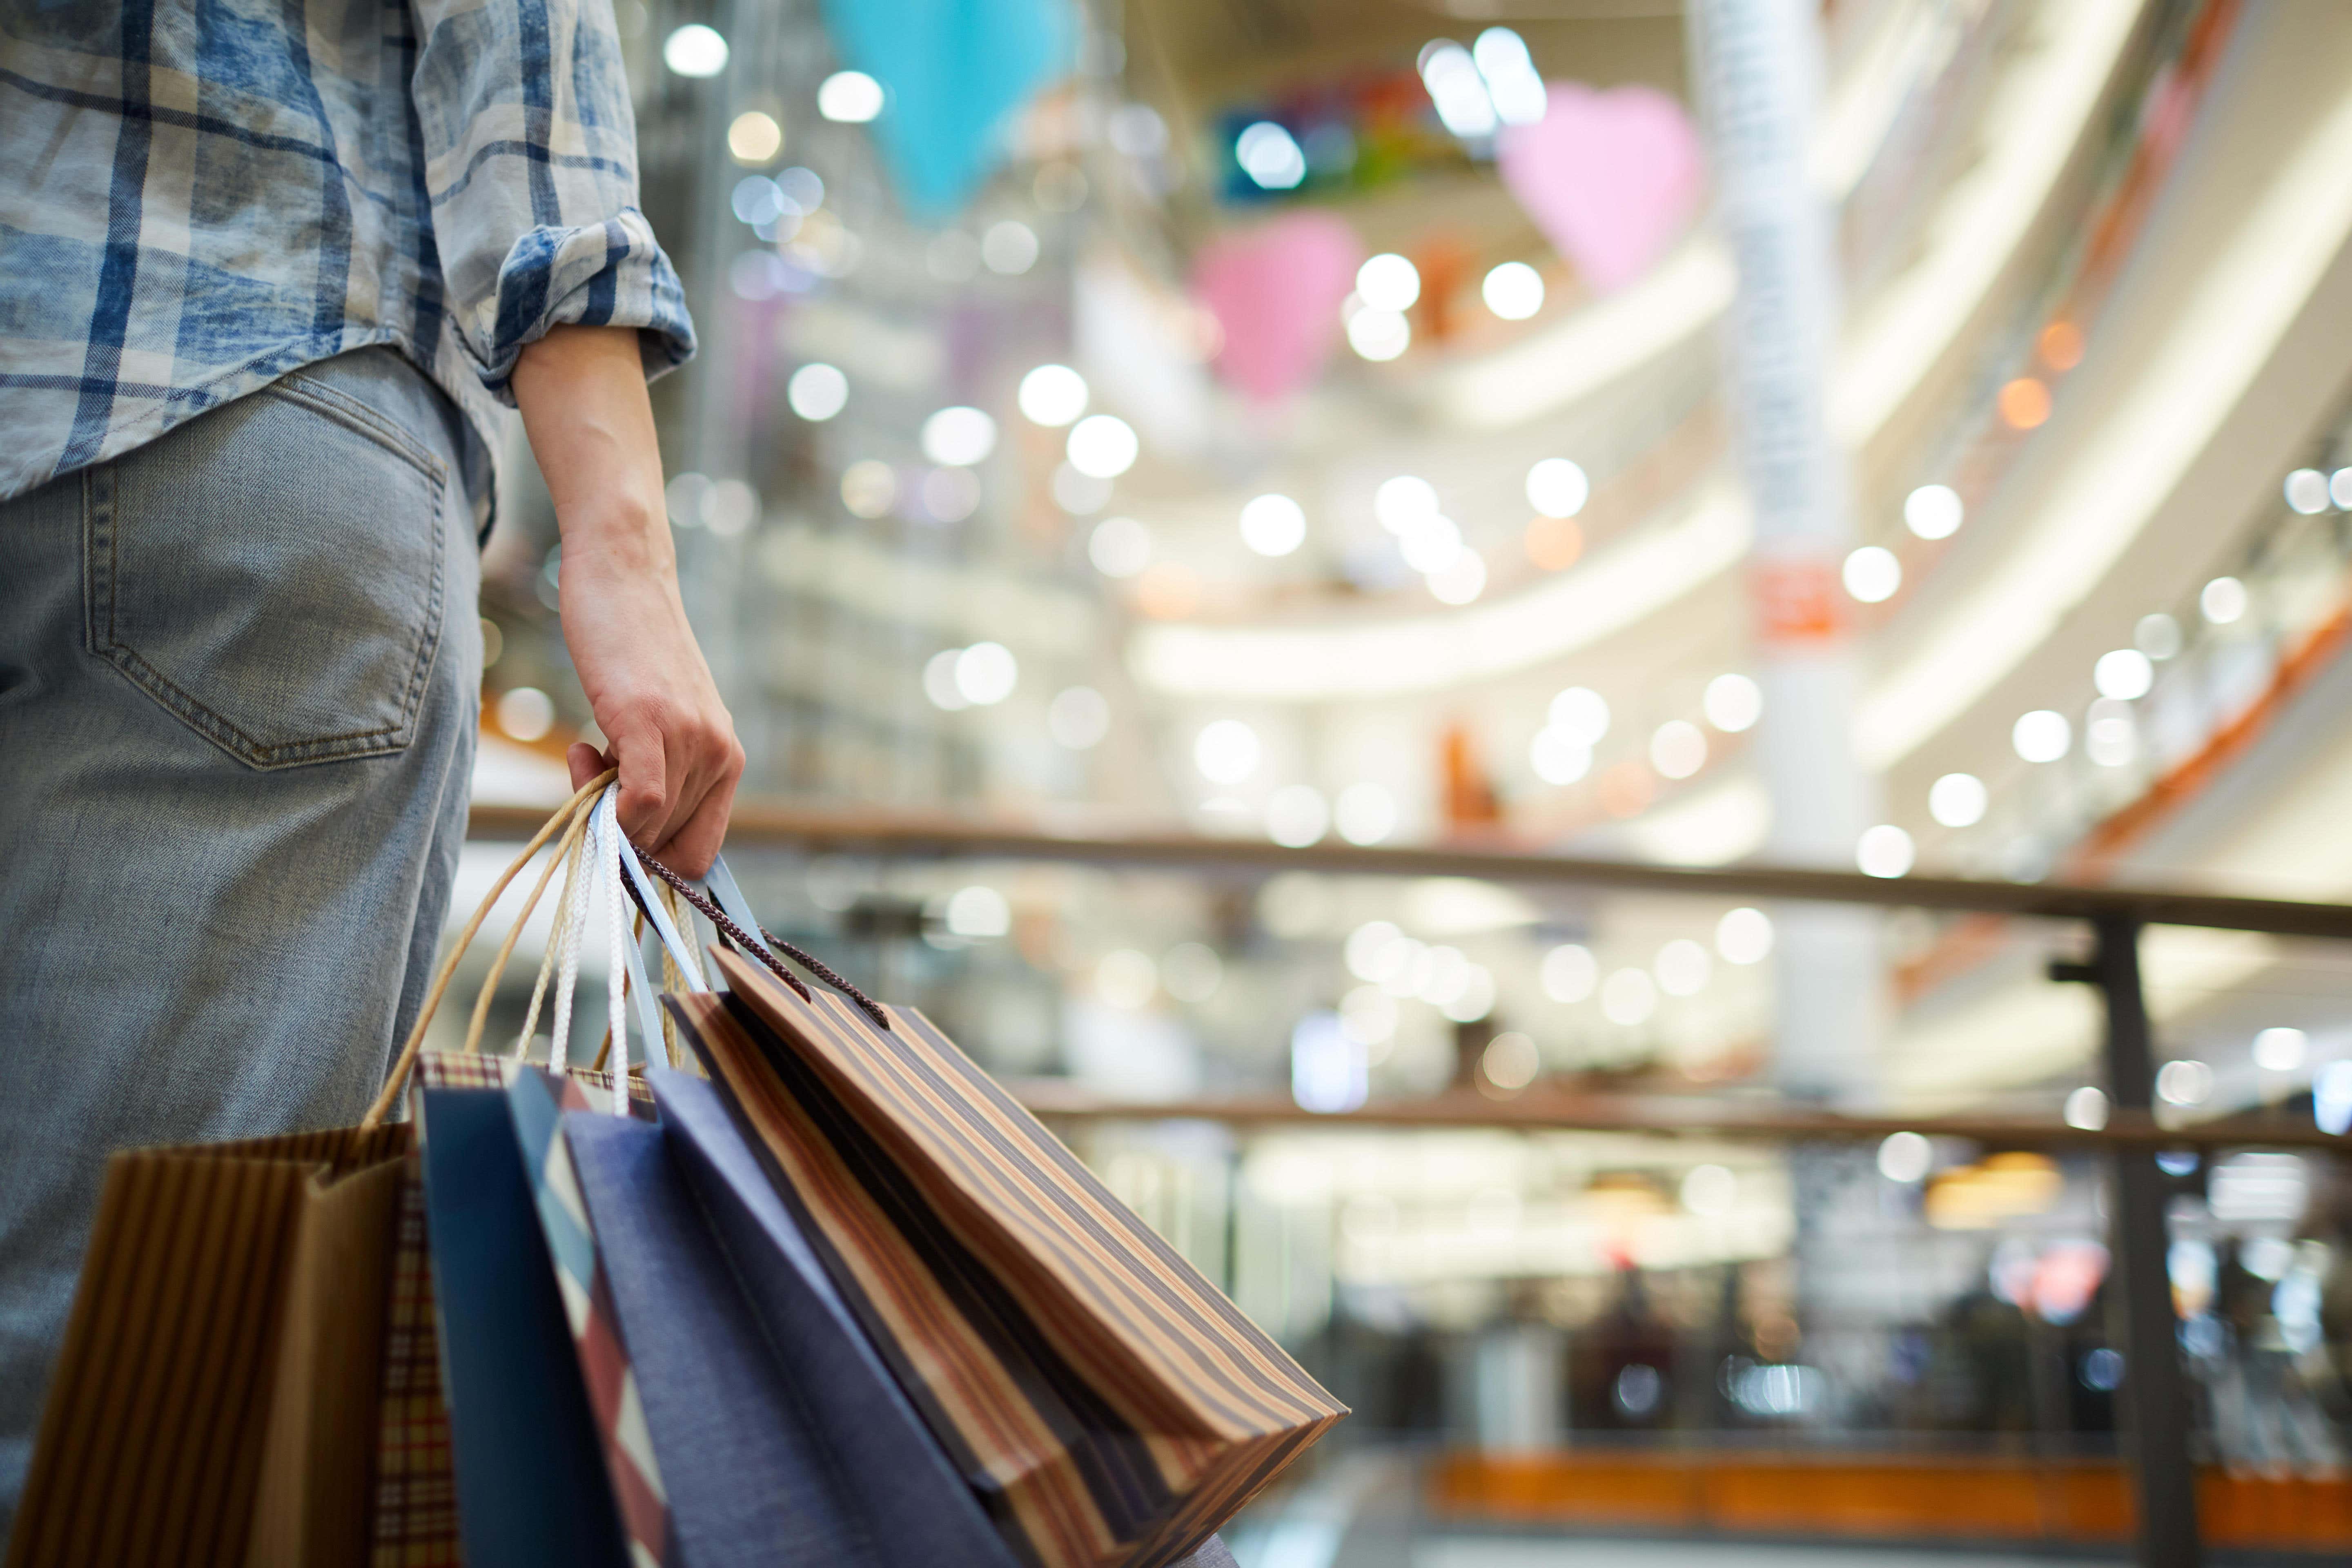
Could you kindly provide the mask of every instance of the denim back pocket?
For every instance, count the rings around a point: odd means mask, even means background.
[[[89,647],[191,728],[251,767],[268,769],[396,752],[412,742],[443,625],[447,462],[395,421],[338,388],[297,374],[180,426],[148,446],[86,472],[86,599]]]

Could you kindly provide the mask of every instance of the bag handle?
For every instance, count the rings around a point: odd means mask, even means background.
[[[412,1070],[428,1026],[437,1011],[463,956],[504,891],[543,846],[559,832],[584,826],[587,803],[617,778],[617,770],[607,769],[574,793],[541,826],[513,862],[497,879],[441,965],[409,1034],[394,1059],[384,1085],[360,1121],[362,1131],[372,1131],[382,1123]],[[552,859],[531,895],[534,903],[564,855],[561,853]],[[501,963],[519,935],[511,932],[501,952]],[[478,1005],[478,1012],[486,1016],[487,1005]]]
[[[571,929],[585,925],[589,888],[604,861],[602,844],[614,843],[612,895],[636,900],[691,990],[708,991],[701,967],[645,872],[649,871],[710,922],[722,940],[757,961],[803,1000],[813,1000],[807,987],[777,957],[784,954],[848,997],[876,1026],[888,1032],[892,1026],[885,1009],[830,966],[758,924],[722,857],[715,859],[708,885],[717,902],[656,858],[638,853],[616,826],[617,770],[607,769],[583,785],[551,816],[489,889],[444,961],[382,1088],[361,1121],[362,1131],[380,1126],[415,1068],[425,1035],[464,955],[508,888],[551,837],[562,837],[496,954],[470,1018],[465,1049],[478,1050],[493,994],[525,926],[559,867],[572,860],[574,868],[559,900],[558,929],[551,937],[550,963],[562,947],[555,1027],[568,1027],[578,953]],[[624,969],[639,997],[640,1028],[649,1041],[661,1037],[658,1011],[639,955],[623,931],[621,962],[611,968],[612,1005],[617,1013]],[[525,1031],[535,1019],[548,975],[544,964]],[[597,831],[599,817],[611,824],[609,837]]]
[[[893,1028],[886,1011],[856,986],[808,952],[774,935],[753,920],[722,859],[715,858],[709,886],[723,879],[723,889],[714,886],[723,901],[732,902],[741,913],[740,921],[652,856],[642,856],[641,862],[706,918],[729,943],[761,963],[803,1000],[813,1000],[805,985],[780,963],[777,952],[784,954],[848,997],[879,1029],[889,1033]]]

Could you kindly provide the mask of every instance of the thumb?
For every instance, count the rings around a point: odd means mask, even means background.
[[[592,746],[583,742],[576,742],[568,748],[567,761],[572,789],[577,791],[605,770],[609,764],[604,757]]]

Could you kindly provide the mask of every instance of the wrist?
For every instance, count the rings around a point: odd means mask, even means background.
[[[602,575],[657,578],[670,583],[676,580],[676,553],[664,508],[629,500],[606,498],[593,504],[559,510],[559,525],[567,573],[575,563]]]

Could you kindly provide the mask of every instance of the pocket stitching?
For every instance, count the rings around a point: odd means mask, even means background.
[[[120,580],[119,531],[114,525],[114,462],[84,468],[86,635],[91,650],[190,727],[257,769],[392,754],[407,745],[446,623],[446,465],[365,405],[312,379],[289,375],[266,388],[373,441],[417,469],[428,489],[434,518],[427,602],[411,671],[396,719],[383,726],[272,745],[252,737],[180,687],[115,635],[115,584]],[[100,548],[106,556],[102,583],[96,566]]]

